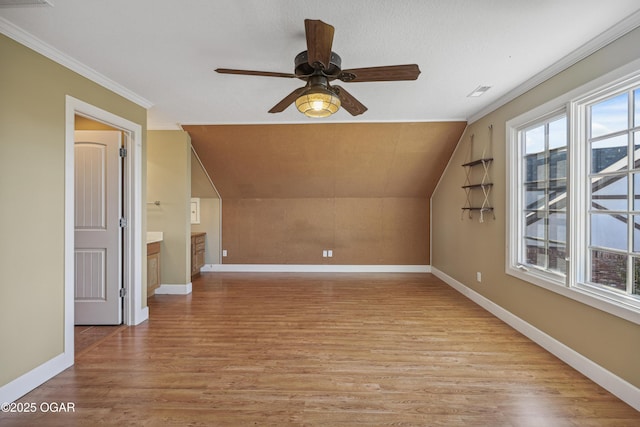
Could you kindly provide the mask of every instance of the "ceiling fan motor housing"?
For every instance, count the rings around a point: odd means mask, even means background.
[[[304,50],[295,57],[295,75],[302,80],[306,80],[307,77],[321,71],[321,73],[330,78],[330,80],[337,78],[341,71],[341,59],[339,55],[332,51],[329,65],[326,69],[322,70],[318,64],[317,68],[308,63],[308,51]]]

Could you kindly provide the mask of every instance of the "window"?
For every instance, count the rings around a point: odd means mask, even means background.
[[[587,131],[585,132],[590,168],[587,179],[587,199],[589,202],[587,228],[587,256],[586,283],[625,295],[640,297],[640,125],[639,121],[640,89],[632,88],[614,94],[604,99],[584,104],[580,110],[586,114]]]
[[[562,275],[566,274],[566,259],[567,173],[567,124],[566,117],[564,113],[559,116],[533,124],[519,132],[520,141],[523,151],[523,173],[521,189],[523,196],[520,208],[521,215],[522,253],[521,264],[548,272]]]
[[[633,321],[640,324],[640,72],[623,78],[598,88],[581,88],[507,122],[507,205],[508,209],[507,248],[507,273]]]

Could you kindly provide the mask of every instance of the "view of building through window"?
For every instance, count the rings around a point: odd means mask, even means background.
[[[640,295],[640,130],[640,88],[623,92],[589,106],[587,110],[589,153],[590,151],[589,195],[590,205],[588,225],[589,229],[589,244],[588,248],[590,267],[588,280],[593,283],[631,294]]]
[[[507,121],[508,142],[507,149],[507,207],[508,259],[506,271],[510,275],[611,312],[629,309],[636,312],[640,309],[640,70],[632,74],[622,75],[607,85],[587,85]]]
[[[567,123],[566,114],[535,125],[521,132],[524,145],[524,204],[523,215],[526,264],[562,274],[566,274],[566,249],[567,181]]]

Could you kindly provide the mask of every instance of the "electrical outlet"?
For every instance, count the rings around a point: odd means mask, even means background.
[[[333,257],[333,252],[332,250],[328,250],[327,253],[328,253],[328,257]]]
[[[482,274],[481,272],[477,272],[476,274],[476,278],[477,282],[482,282]]]
[[[327,250],[323,250],[322,256],[326,258],[328,256],[328,252]]]
[[[224,250],[222,250],[222,255],[223,257],[227,257],[227,250],[222,249]]]

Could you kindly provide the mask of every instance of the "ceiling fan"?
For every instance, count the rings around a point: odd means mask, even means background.
[[[326,117],[336,112],[341,106],[355,117],[365,112],[367,108],[354,97],[340,86],[329,84],[336,79],[345,83],[387,81],[416,80],[421,72],[416,64],[371,67],[341,70],[341,57],[332,50],[332,45],[334,33],[334,27],[319,20],[304,19],[307,49],[296,56],[294,73],[284,73],[220,68],[216,69],[217,73],[289,78],[296,78],[306,81],[306,85],[293,91],[268,111],[271,113],[278,113],[283,111],[294,102],[299,111],[310,117]]]

